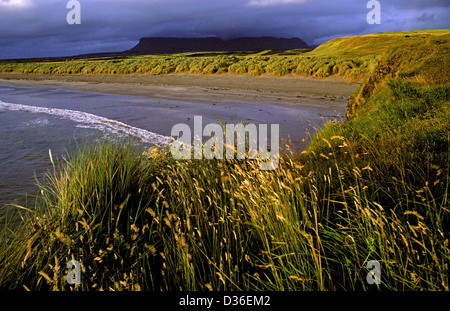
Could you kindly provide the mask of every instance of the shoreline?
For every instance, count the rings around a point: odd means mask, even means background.
[[[141,96],[151,98],[214,104],[253,103],[293,107],[303,106],[318,107],[323,107],[325,102],[335,108],[342,109],[347,106],[348,99],[358,87],[360,83],[349,82],[340,77],[333,76],[325,79],[318,79],[293,75],[282,77],[221,74],[213,75],[176,74],[160,75],[139,74],[121,75],[80,74],[68,75],[55,75],[4,73],[0,73],[0,85],[45,88],[60,88],[72,90],[115,95]]]

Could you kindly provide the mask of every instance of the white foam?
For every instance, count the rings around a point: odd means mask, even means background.
[[[164,136],[142,129],[130,126],[124,123],[88,113],[79,111],[64,109],[33,106],[19,104],[7,103],[0,101],[0,109],[3,109],[13,111],[23,111],[33,113],[41,113],[58,116],[68,119],[77,123],[77,127],[84,128],[96,129],[100,131],[122,136],[133,136],[145,143],[164,145],[168,144],[174,140],[172,137]]]
[[[44,118],[39,118],[39,119],[27,121],[21,123],[27,127],[34,127],[45,126],[49,124],[50,123],[48,119]]]

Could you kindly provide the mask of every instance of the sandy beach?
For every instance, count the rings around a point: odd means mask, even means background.
[[[330,105],[341,110],[346,108],[348,99],[358,86],[358,83],[351,83],[339,77],[332,77],[325,79],[316,79],[308,77],[296,77],[292,75],[283,77],[262,76],[256,77],[248,75],[203,75],[181,74],[157,75],[138,74],[128,75],[52,75],[1,73],[0,78],[0,85],[6,85],[36,87],[53,87],[81,91],[122,95],[134,95],[152,98],[215,104],[220,103],[240,103],[244,102],[275,105],[323,107],[325,105]]]

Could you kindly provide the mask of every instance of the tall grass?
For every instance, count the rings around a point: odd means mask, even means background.
[[[167,152],[156,149],[143,155],[130,145],[121,145],[105,142],[81,149],[50,174],[46,183],[41,185],[39,204],[23,227],[8,244],[2,244],[0,281],[1,287],[10,289],[95,290],[350,290],[373,288],[366,281],[368,260],[378,260],[382,266],[381,289],[410,290],[448,290],[448,265],[450,257],[448,246],[448,169],[441,168],[440,182],[444,191],[435,192],[431,179],[420,188],[401,177],[409,172],[398,166],[399,174],[390,174],[379,167],[375,160],[379,155],[374,149],[369,157],[358,153],[349,138],[337,136],[328,142],[317,160],[312,150],[304,153],[300,160],[285,155],[276,171],[260,171],[258,160],[229,161],[174,161]],[[82,268],[82,284],[77,287],[69,286],[65,279],[65,264],[72,259],[80,261]],[[389,182],[380,188],[379,178],[391,179],[396,176],[395,189],[385,196]],[[345,156],[348,162],[343,162],[340,156]]]
[[[241,56],[229,55],[203,56],[188,56],[175,54],[168,56],[163,55],[105,58],[89,60],[81,59],[73,59],[62,61],[51,61],[47,60],[37,61],[0,61],[0,72],[6,73],[10,72],[44,74],[153,74],[158,75],[176,73],[207,74],[249,74],[255,76],[266,74],[277,76],[284,76],[293,74],[318,77],[322,78],[334,75],[340,75],[350,79],[358,79],[367,74],[370,67],[376,60],[377,56],[366,56],[359,58],[336,58],[296,55],[275,55],[263,56],[259,55]]]

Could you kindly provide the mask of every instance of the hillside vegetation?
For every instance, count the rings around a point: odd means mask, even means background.
[[[156,75],[178,73],[205,74],[247,74],[255,76],[266,74],[277,76],[283,76],[291,74],[306,75],[318,77],[327,77],[334,74],[338,74],[349,78],[357,78],[367,73],[376,56],[366,56],[353,59],[347,58],[334,58],[310,56],[299,56],[297,49],[292,56],[288,50],[281,55],[268,51],[254,54],[242,53],[190,53],[170,55],[155,55],[128,57],[112,57],[96,59],[61,60],[57,61],[53,60],[0,61],[0,72],[32,73],[45,74],[152,74]]]
[[[290,74],[311,76],[322,78],[334,75],[339,75],[351,80],[360,79],[366,76],[373,68],[378,60],[389,48],[409,42],[445,34],[444,30],[420,32],[388,33],[334,39],[325,43],[314,50],[303,49],[280,52],[266,51],[256,53],[246,52],[202,52],[140,56],[123,56],[92,58],[33,59],[25,60],[6,60],[0,61],[0,72],[32,73],[45,74],[153,74],[157,75],[175,73],[210,74],[248,74],[256,76],[267,74],[277,76],[285,76]]]
[[[317,56],[322,55],[328,57],[357,57],[375,55],[375,56],[382,55],[392,48],[410,42],[417,42],[416,40],[424,39],[436,36],[447,35],[450,30],[430,30],[426,31],[389,32],[349,37],[345,37],[333,39],[324,43],[313,51],[310,53]]]
[[[314,136],[307,150],[300,154],[286,154],[275,171],[260,171],[258,160],[196,160],[176,161],[165,150],[153,149],[143,154],[128,144],[101,142],[93,146],[80,147],[79,152],[68,156],[41,185],[37,206],[24,221],[23,230],[3,231],[0,253],[0,287],[7,289],[98,290],[371,290],[449,290],[450,260],[449,239],[450,231],[449,186],[450,96],[449,63],[450,31],[429,31],[373,35],[332,40],[313,51],[294,56],[214,56],[210,59],[234,57],[245,62],[264,57],[282,62],[291,60],[308,62],[343,59],[353,53],[362,53],[355,57],[371,57],[370,66],[365,67],[362,84],[349,101],[348,120],[343,123],[330,122]],[[80,261],[82,268],[82,285],[67,285],[65,264],[72,259]],[[367,264],[374,259],[381,264],[380,284],[371,284],[366,281],[371,268]],[[169,61],[177,58],[205,60],[209,57],[185,56],[149,56]],[[379,39],[392,38],[384,49],[368,55],[380,43]],[[363,50],[355,43],[365,41]]]

